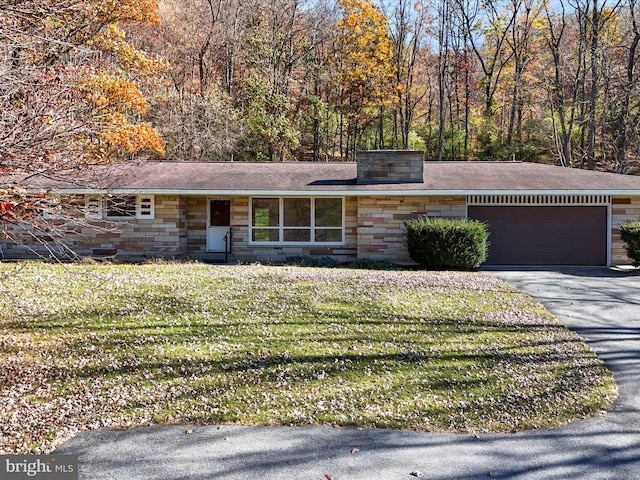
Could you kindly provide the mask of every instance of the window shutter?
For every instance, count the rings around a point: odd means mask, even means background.
[[[155,211],[154,196],[139,196],[137,204],[137,219],[154,219],[155,215]]]
[[[85,217],[91,219],[102,219],[101,198],[97,196],[87,196],[85,200]]]

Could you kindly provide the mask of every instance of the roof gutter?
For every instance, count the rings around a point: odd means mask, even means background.
[[[314,190],[310,189],[304,190],[214,190],[162,189],[126,188],[106,189],[72,188],[74,189],[52,189],[52,193],[73,195],[82,194],[151,195],[216,196],[333,196],[353,196],[357,197],[366,196],[456,196],[481,195],[603,195],[640,196],[640,190],[603,190],[511,190],[376,190]]]

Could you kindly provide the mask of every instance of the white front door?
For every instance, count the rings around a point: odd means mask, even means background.
[[[225,249],[228,248],[229,237],[230,227],[209,227],[207,230],[207,251],[212,252],[225,252]],[[225,242],[225,237],[227,237],[227,242]]]
[[[230,200],[209,200],[209,210],[207,226],[207,242],[206,247],[208,252],[224,252],[229,250],[231,245],[230,208]]]

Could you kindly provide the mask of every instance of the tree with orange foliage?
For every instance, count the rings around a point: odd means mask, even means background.
[[[57,105],[50,105],[50,110],[62,112],[70,106],[74,108],[74,118],[81,116],[85,127],[79,135],[74,135],[76,143],[84,143],[85,159],[108,161],[121,151],[133,154],[144,148],[163,154],[164,148],[162,140],[150,125],[138,120],[147,113],[149,106],[141,92],[139,85],[165,67],[164,63],[148,56],[128,43],[121,27],[133,23],[157,24],[159,20],[156,0],[90,0],[65,0],[61,2],[16,0],[5,7],[0,15],[0,38],[6,46],[2,66],[4,110],[20,111],[25,103],[6,96],[12,88],[18,85],[25,87],[30,95],[57,88],[68,92],[74,98]],[[12,150],[11,143],[0,144],[0,156]],[[33,118],[32,127],[42,118]],[[56,148],[48,148],[56,154]]]
[[[383,108],[394,106],[398,100],[398,92],[393,65],[394,46],[391,38],[389,25],[386,16],[380,12],[370,0],[337,0],[343,16],[337,23],[338,30],[330,62],[336,70],[332,82],[333,90],[341,112],[346,117],[347,127],[347,141],[344,158],[352,158],[358,145],[358,138],[364,127],[376,119]]]
[[[157,72],[165,67],[164,62],[150,57],[127,42],[123,27],[136,23],[155,24],[159,22],[156,0],[13,0],[3,3],[0,16],[0,233],[8,235],[7,230],[45,228],[57,201],[44,192],[30,194],[21,188],[20,179],[36,176],[72,178],[78,185],[91,181],[91,165],[109,162],[144,151],[164,155],[164,141],[150,124],[140,120],[150,108],[142,92],[142,85],[152,80]]]

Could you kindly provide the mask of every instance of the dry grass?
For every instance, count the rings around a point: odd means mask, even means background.
[[[194,264],[123,266],[73,265],[68,267],[30,263],[0,266],[8,294],[0,298],[0,453],[45,453],[79,431],[107,426],[128,427],[152,423],[334,424],[441,431],[505,431],[552,426],[606,409],[615,393],[613,376],[577,336],[563,327],[537,303],[496,278],[478,273],[377,271],[254,266],[218,267]]]

